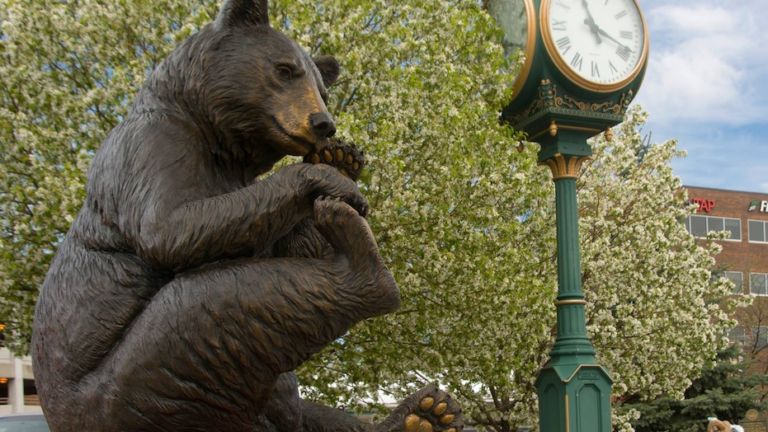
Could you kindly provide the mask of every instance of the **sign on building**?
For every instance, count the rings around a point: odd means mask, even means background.
[[[749,205],[748,210],[749,212],[760,211],[758,212],[768,213],[768,200],[752,200]]]

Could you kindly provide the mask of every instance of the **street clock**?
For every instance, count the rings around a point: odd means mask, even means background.
[[[521,52],[524,57],[524,62],[513,86],[513,95],[517,96],[530,75],[536,50],[537,34],[537,24],[534,0],[506,1],[499,1],[491,0],[486,3],[489,11],[504,30],[504,35],[502,43],[506,55],[512,55]]]
[[[524,55],[525,59],[513,87],[513,98],[503,112],[503,118],[517,129],[527,132],[531,140],[552,132],[569,128],[585,128],[594,135],[622,121],[627,108],[640,86],[647,64],[649,45],[647,26],[637,0],[486,0],[488,10],[498,21],[504,32],[504,47],[508,54],[518,51]]]
[[[541,35],[548,56],[560,72],[574,84],[586,90],[602,93],[620,90],[634,80],[642,71],[648,53],[647,33],[642,15],[635,0],[541,0]]]
[[[524,62],[513,86],[514,97],[502,112],[502,118],[516,129],[525,132],[529,141],[540,143],[539,162],[551,169],[555,186],[557,241],[558,294],[555,303],[557,311],[557,334],[547,363],[538,374],[536,384],[539,406],[539,431],[544,432],[611,432],[611,379],[607,370],[600,365],[586,330],[586,300],[581,287],[578,211],[576,185],[582,163],[593,154],[587,140],[621,122],[640,85],[646,68],[649,48],[647,26],[636,0],[486,0],[485,4],[505,32],[503,42],[507,54],[523,53]]]

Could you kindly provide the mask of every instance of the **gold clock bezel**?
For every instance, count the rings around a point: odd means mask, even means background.
[[[512,87],[512,100],[517,98],[527,81],[533,66],[533,62],[536,49],[537,36],[538,28],[537,30],[536,10],[533,0],[523,0],[526,10],[526,14],[528,26],[528,31],[525,50],[524,49],[525,61]]]
[[[625,87],[637,78],[643,69],[648,59],[649,45],[649,34],[646,20],[637,0],[632,0],[639,14],[642,25],[643,35],[643,47],[641,55],[636,65],[627,77],[618,82],[609,84],[596,83],[585,78],[573,72],[557,50],[550,31],[549,24],[549,17],[552,0],[542,0],[540,7],[540,24],[543,43],[548,55],[555,65],[558,70],[569,80],[578,86],[591,91],[602,93],[607,93],[619,90]]]

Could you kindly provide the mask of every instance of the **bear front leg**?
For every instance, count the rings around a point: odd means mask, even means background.
[[[139,226],[123,228],[134,242],[134,247],[138,255],[154,267],[175,273],[225,258],[241,256],[264,256],[266,251],[270,251],[276,241],[291,231],[298,222],[312,216],[314,199],[320,195],[337,197],[350,204],[361,214],[367,213],[367,204],[353,181],[343,176],[333,167],[322,165],[296,164],[284,168],[268,178],[227,194],[201,197],[194,199],[180,195],[171,180],[164,182],[162,176],[152,180],[151,194],[141,201],[138,208],[125,209],[143,215]],[[179,177],[179,173],[173,172],[165,175]]]
[[[307,218],[297,224],[291,232],[276,243],[274,249],[273,256],[282,257],[329,258],[333,256],[333,250],[327,240],[320,234],[311,218]],[[365,158],[362,152],[353,145],[347,144],[333,137],[329,144],[321,152],[305,155],[304,162],[315,164],[325,164],[336,168],[341,173],[354,181],[358,180],[365,163]]]

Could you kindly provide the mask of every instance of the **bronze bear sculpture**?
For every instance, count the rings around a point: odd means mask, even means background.
[[[450,397],[431,385],[408,398],[381,425],[367,425],[338,410],[301,400],[293,370],[359,321],[397,309],[400,296],[393,277],[383,263],[366,220],[367,204],[354,182],[332,166],[299,162],[264,176],[285,155],[309,156],[323,151],[336,127],[326,107],[327,89],[338,77],[340,67],[333,57],[310,58],[297,44],[269,26],[267,0],[226,0],[216,20],[178,46],[147,79],[122,123],[112,130],[97,153],[88,174],[86,201],[59,249],[43,285],[36,309],[32,347],[38,390],[46,416],[53,432],[198,431],[460,431],[460,409]]]

